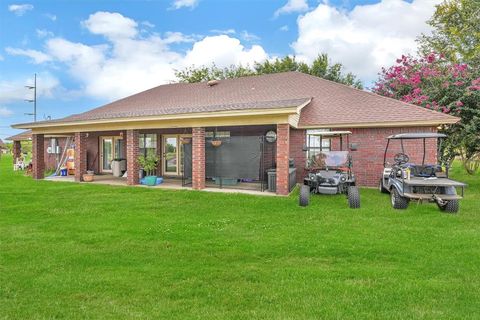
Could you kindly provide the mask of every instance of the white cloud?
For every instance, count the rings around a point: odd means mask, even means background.
[[[309,7],[307,1],[305,0],[288,0],[286,4],[282,7],[275,11],[274,16],[277,17],[282,14],[288,14],[298,12],[303,12],[308,11]]]
[[[100,11],[90,15],[88,19],[82,22],[83,26],[87,28],[92,34],[102,35],[109,39],[116,40],[114,39],[131,38],[136,36],[138,32],[137,28],[138,24],[133,20],[122,15],[118,13],[104,12]]]
[[[4,58],[1,54],[0,56],[0,61],[3,61],[4,59]]]
[[[196,41],[194,36],[184,35],[183,33],[179,32],[166,32],[164,36],[165,36],[163,41],[167,44],[178,43],[188,43]]]
[[[45,17],[46,17],[52,21],[56,21],[57,20],[57,16],[53,14],[47,13],[46,12]]]
[[[214,62],[218,67],[226,67],[235,64],[240,64],[244,65],[251,64],[256,61],[263,61],[269,57],[262,47],[258,45],[254,45],[249,49],[245,48],[238,39],[230,37],[226,35],[219,35],[217,36],[209,36],[193,44],[192,49],[188,51],[182,63],[184,67],[192,65],[200,66],[201,65],[208,65]]]
[[[10,48],[10,52],[28,56],[38,63],[51,61],[50,66],[57,68],[65,68],[72,78],[80,83],[81,88],[85,95],[92,97],[111,100],[129,95],[159,85],[175,81],[174,71],[193,65],[200,66],[215,63],[222,68],[234,64],[252,65],[254,61],[261,61],[267,59],[268,55],[260,45],[245,47],[239,39],[225,35],[203,37],[196,35],[186,35],[179,32],[165,32],[162,37],[156,33],[139,35],[140,24],[129,18],[117,13],[98,12],[91,15],[81,25],[94,34],[104,36],[106,40],[101,45],[90,45],[58,37],[45,39],[44,52]],[[169,46],[178,43],[191,43],[191,47],[185,52],[177,52]]]
[[[29,49],[22,49],[7,47],[5,50],[8,54],[16,56],[26,56],[32,59],[32,62],[37,64],[46,62],[51,60],[50,56],[40,51]]]
[[[285,25],[281,27],[280,26],[279,30],[282,31],[286,32],[290,30],[289,29],[288,25]]]
[[[185,7],[186,8],[190,8],[192,9],[198,5],[199,0],[174,0],[171,6],[171,9],[177,10]]]
[[[231,28],[229,29],[214,29],[210,30],[211,33],[220,34],[227,34],[225,35],[231,34],[235,34],[236,32],[236,30]]]
[[[31,4],[13,4],[8,6],[8,10],[18,16],[22,16],[28,11],[33,10],[34,6]]]
[[[32,99],[32,91],[26,88],[25,85],[33,85],[34,80],[33,75],[29,77],[18,77],[14,79],[0,79],[0,103],[5,104],[16,101],[22,101],[26,99]],[[56,90],[60,89],[60,81],[49,73],[42,73],[37,76],[37,97],[53,97]]]
[[[5,107],[0,107],[0,117],[8,117],[12,115],[13,115],[13,111]]]
[[[52,37],[54,36],[53,32],[43,29],[36,29],[36,33],[39,38]]]
[[[248,42],[255,42],[260,40],[260,37],[252,33],[250,33],[245,30],[241,32],[240,35],[242,39]]]
[[[382,66],[390,66],[396,58],[402,54],[415,53],[417,46],[415,42],[416,37],[422,33],[428,33],[430,29],[425,21],[429,19],[434,11],[434,5],[440,2],[440,0],[414,0],[410,3],[402,0],[382,0],[381,2],[371,5],[357,5],[352,11],[342,11],[327,4],[320,4],[316,9],[301,16],[297,19],[299,34],[298,39],[291,45],[300,60],[311,61],[320,53],[325,52],[334,60],[343,63],[347,70],[356,74],[363,80],[368,82],[375,79]]]
[[[148,21],[142,21],[141,24],[149,28],[154,28],[155,26],[156,25]]]

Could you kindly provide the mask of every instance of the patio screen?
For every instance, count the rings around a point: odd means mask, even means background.
[[[269,143],[265,141],[264,136],[233,136],[214,139],[208,136],[205,141],[205,149],[206,183],[207,187],[232,188],[244,189],[264,191],[267,186],[267,170],[275,168],[276,147],[276,143]],[[184,186],[192,183],[192,144],[183,144],[182,149],[184,169],[182,176],[182,181]],[[212,140],[220,140],[221,144],[217,147],[212,144]]]

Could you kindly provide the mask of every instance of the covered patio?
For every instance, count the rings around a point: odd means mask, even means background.
[[[210,191],[235,192],[254,194],[289,194],[295,183],[287,183],[286,190],[282,190],[281,182],[277,185],[278,152],[278,125],[266,125],[236,126],[216,126],[192,128],[159,128],[132,130],[117,130],[63,133],[71,139],[74,168],[74,175],[61,176],[57,167],[56,173],[44,178],[41,155],[45,153],[45,134],[32,134],[32,150],[34,155],[33,178],[54,181],[69,181],[83,182],[86,171],[95,172],[93,184],[121,185],[141,185],[143,171],[139,163],[139,157],[152,153],[158,156],[156,175],[162,178],[163,182],[153,187],[172,189],[192,189]],[[117,174],[111,165],[114,160],[123,161],[127,165]],[[281,159],[289,167],[288,154]],[[68,146],[66,144],[61,153],[66,154]],[[274,182],[267,179],[273,173]],[[64,166],[61,160],[57,165]]]

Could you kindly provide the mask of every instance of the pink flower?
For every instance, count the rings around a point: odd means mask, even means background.
[[[457,107],[462,107],[464,105],[462,101],[457,101],[456,104]]]
[[[434,62],[436,58],[434,53],[432,53],[427,56],[427,61],[428,63],[432,63]]]

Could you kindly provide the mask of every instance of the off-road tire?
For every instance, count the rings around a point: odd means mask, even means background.
[[[299,201],[299,205],[303,207],[305,207],[309,205],[310,191],[310,187],[307,185],[302,185],[300,188]]]
[[[385,188],[383,184],[384,179],[382,178],[380,178],[378,188],[380,192],[385,194],[389,193],[388,189]]]
[[[409,203],[409,199],[405,197],[402,197],[398,191],[394,186],[391,191],[391,203],[393,208],[396,209],[405,209],[408,207]]]
[[[443,205],[437,204],[441,211],[443,211],[447,213],[457,213],[459,210],[459,200],[455,199],[453,200],[448,201]]]
[[[351,208],[360,208],[360,196],[358,188],[355,186],[349,186],[347,192],[348,201],[350,209]]]

